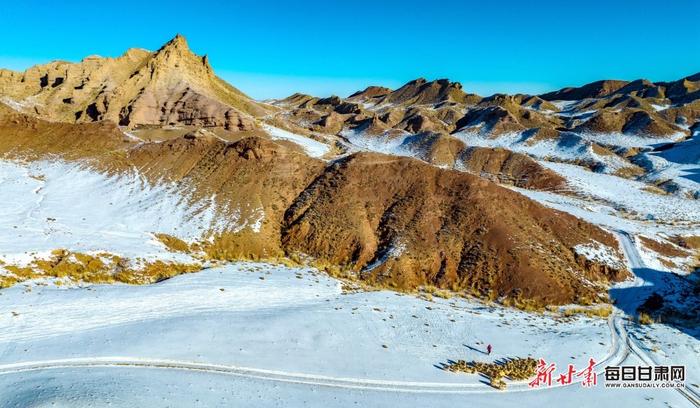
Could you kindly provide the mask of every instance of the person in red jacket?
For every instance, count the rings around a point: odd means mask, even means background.
[[[492,346],[493,345],[489,344],[487,346],[487,354],[490,355],[492,351]]]

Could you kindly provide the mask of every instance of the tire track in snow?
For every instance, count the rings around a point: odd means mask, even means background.
[[[644,346],[640,340],[630,337],[626,331],[624,322],[625,314],[618,308],[616,308],[612,315],[614,322],[614,326],[613,335],[618,337],[617,342],[622,343],[627,351],[627,356],[633,354],[646,365],[657,365],[655,359],[646,351]],[[629,263],[632,273],[636,269],[647,268],[634,243],[631,234],[625,231],[617,231],[615,234],[620,242],[624,253]],[[684,388],[676,388],[674,389],[696,407],[700,407],[700,392],[688,387]],[[646,281],[635,274],[635,279],[631,287],[639,287],[644,285]],[[626,299],[623,301],[630,302],[638,302],[640,299]],[[686,383],[691,382],[686,379]],[[627,358],[626,356],[623,363]]]
[[[236,366],[181,361],[126,357],[87,357],[39,361],[33,361],[0,365],[0,375],[8,375],[26,372],[67,368],[125,368],[148,369],[163,369],[202,372],[213,374],[228,375],[252,379],[281,382],[304,385],[386,392],[430,394],[478,394],[512,392],[543,391],[555,388],[578,385],[580,381],[565,385],[554,385],[542,388],[532,388],[527,385],[527,381],[509,382],[508,388],[504,391],[493,388],[483,383],[429,382],[399,381],[338,377]]]
[[[398,381],[337,377],[235,366],[168,360],[122,357],[93,357],[23,362],[0,365],[0,375],[5,375],[33,371],[67,368],[95,368],[99,367],[167,369],[204,372],[215,374],[229,375],[247,378],[307,385],[351,389],[413,393],[485,393],[501,391],[487,387],[480,383],[449,383]]]

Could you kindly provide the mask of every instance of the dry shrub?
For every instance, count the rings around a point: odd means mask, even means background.
[[[640,312],[638,315],[637,319],[638,323],[645,325],[648,325],[656,323],[655,322],[654,318],[646,312]]]
[[[162,281],[181,274],[196,272],[202,269],[200,264],[188,264],[165,262],[159,260],[154,262],[145,264],[142,269],[124,269],[114,275],[115,280],[123,283],[132,284],[148,284]]]
[[[7,265],[3,267],[12,274],[0,277],[0,287],[8,287],[20,282],[44,277],[51,278],[64,278],[76,282],[97,283],[95,284],[120,282],[130,284],[146,284],[161,281],[180,274],[195,272],[201,270],[201,265],[159,261],[147,262],[137,267],[130,267],[128,261],[116,255],[105,253],[93,255],[59,249],[52,251],[51,257],[47,259],[37,259],[27,266],[21,267],[14,265]]]
[[[569,317],[577,315],[584,315],[590,317],[606,318],[613,312],[612,306],[608,305],[606,306],[591,308],[582,308],[576,307],[564,309],[562,313],[564,316]]]
[[[503,299],[502,304],[509,307],[513,307],[526,312],[535,313],[542,313],[545,309],[545,305],[540,301],[536,299],[528,299],[521,296],[515,297],[510,297]]]
[[[157,233],[153,235],[170,250],[177,252],[190,252],[191,249],[189,244],[182,240],[174,236],[167,234],[161,233]]]
[[[433,296],[445,299],[449,299],[453,297],[454,294],[453,291],[438,288],[433,285],[428,284],[421,288],[427,298],[428,296],[432,300]]]
[[[281,258],[285,256],[284,252],[280,249],[277,243],[271,241],[262,234],[256,233],[247,228],[238,232],[226,232],[215,235],[208,240],[202,241],[198,246],[204,253],[205,258],[209,260],[231,261],[242,260],[247,260],[258,261],[264,259],[270,259]]]

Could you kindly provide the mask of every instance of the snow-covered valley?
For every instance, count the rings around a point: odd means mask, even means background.
[[[260,406],[325,406],[419,404],[446,406],[467,403],[485,407],[509,404],[532,406],[572,399],[603,407],[620,405],[603,387],[585,388],[578,383],[535,389],[522,382],[510,382],[506,392],[491,388],[483,377],[443,371],[441,364],[458,359],[484,361],[530,356],[558,364],[582,366],[593,357],[599,375],[607,364],[636,364],[649,357],[673,363],[682,354],[688,367],[688,388],[696,387],[699,369],[697,337],[660,324],[642,328],[626,320],[623,307],[640,299],[624,300],[608,319],[524,312],[468,298],[430,299],[388,291],[345,291],[342,283],[314,269],[285,267],[263,263],[235,262],[145,286],[75,284],[56,286],[46,279],[23,282],[0,291],[0,407],[49,406],[230,406],[245,402]],[[167,189],[154,189],[136,179],[110,178],[84,168],[57,162],[2,162],[0,192],[17,199],[0,203],[0,257],[6,264],[30,259],[57,248],[89,252],[106,251],[132,257],[182,260],[190,255],[172,253],[153,237],[154,232],[165,232],[191,238],[217,224],[207,208],[190,213],[182,198]],[[687,396],[669,389],[617,390],[625,403],[643,406],[691,406]],[[631,225],[644,226],[644,222],[626,219],[616,227]],[[643,352],[641,356],[632,351],[630,337]],[[491,356],[484,353],[487,343],[495,347]]]
[[[258,406],[314,405],[343,406],[352,401],[382,407],[396,401],[433,401],[438,407],[465,401],[487,406],[518,400],[527,406],[543,401],[572,398],[605,401],[602,389],[587,390],[577,384],[549,389],[531,389],[515,384],[503,393],[488,387],[480,376],[456,374],[438,369],[439,364],[456,358],[486,361],[515,356],[541,356],[561,366],[584,363],[590,357],[607,364],[635,361],[612,335],[607,320],[584,318],[562,319],[510,310],[463,299],[429,301],[386,291],[343,294],[339,282],[311,270],[292,269],[263,264],[240,263],[179,277],[154,285],[135,287],[121,285],[60,288],[38,285],[20,285],[4,290],[0,298],[2,326],[7,328],[0,340],[0,391],[5,396],[2,406],[89,406],[100,403],[116,406],[226,406],[274,390],[275,397],[259,401]],[[682,406],[682,399],[672,391],[625,391],[625,400],[642,404],[649,398]],[[150,395],[147,390],[164,385],[170,396]],[[485,343],[493,343],[494,353],[486,357]],[[39,392],[27,392],[38,383],[44,384]]]

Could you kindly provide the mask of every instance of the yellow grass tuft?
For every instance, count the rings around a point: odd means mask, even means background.
[[[4,269],[11,273],[0,277],[0,287],[5,288],[24,281],[40,278],[52,278],[67,279],[71,281],[100,284],[120,282],[130,284],[147,284],[161,281],[180,274],[195,272],[201,270],[201,265],[159,261],[147,262],[137,267],[130,267],[128,261],[116,255],[105,253],[101,253],[94,255],[58,249],[53,251],[49,259],[37,259],[27,266],[5,265]]]
[[[575,307],[564,309],[562,313],[565,317],[569,317],[577,315],[583,315],[594,318],[607,318],[612,312],[612,306],[607,305],[599,307],[591,308],[585,308]]]
[[[656,323],[656,322],[652,316],[645,312],[640,312],[637,318],[637,320],[640,324],[647,325],[653,324]]]
[[[187,253],[191,251],[190,245],[184,241],[174,236],[168,234],[162,233],[155,233],[154,236],[170,250],[177,252],[183,252]]]

